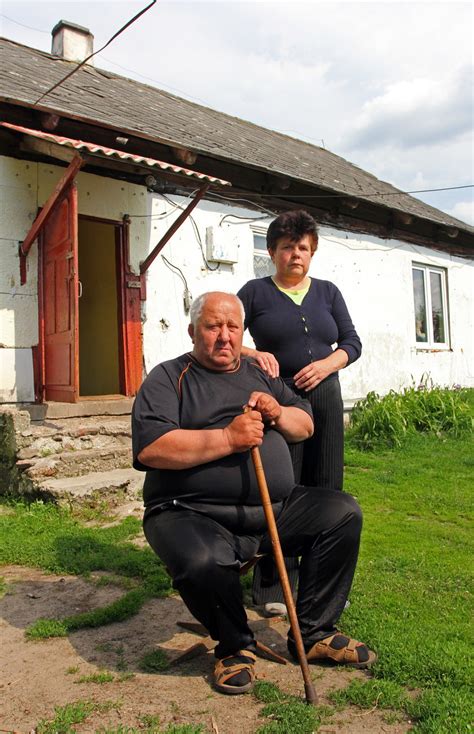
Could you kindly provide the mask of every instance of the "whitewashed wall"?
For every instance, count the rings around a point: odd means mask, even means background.
[[[343,233],[331,227],[321,227],[319,248],[313,259],[310,275],[334,281],[342,291],[363,344],[363,357],[341,373],[344,398],[348,403],[374,390],[381,393],[417,382],[428,372],[436,384],[474,386],[474,342],[473,335],[474,275],[473,262],[397,241]],[[34,400],[31,347],[37,343],[37,247],[35,243],[28,258],[28,281],[24,287],[19,284],[18,244],[25,236],[40,206],[44,204],[64,170],[58,166],[39,164],[0,157],[0,232],[2,252],[0,271],[0,385],[0,402],[24,402]],[[193,298],[208,290],[236,291],[253,276],[253,235],[248,218],[260,227],[268,224],[271,219],[260,219],[255,211],[230,205],[223,200],[220,204],[202,201],[192,214],[202,244],[189,218],[160,253],[181,270]],[[157,194],[148,194],[143,187],[80,172],[77,178],[80,214],[119,220],[125,212],[131,215],[130,247],[132,268],[138,273],[138,266],[166,231],[188,201],[180,197],[168,197],[168,201]],[[187,333],[189,319],[183,304],[184,282],[178,271],[168,267],[160,254],[149,269],[147,277],[147,300],[143,305],[143,326],[145,366],[147,373],[157,363],[189,350],[192,345]],[[420,350],[415,341],[411,262],[424,263],[446,268],[448,277],[451,350],[436,352]],[[206,227],[219,225],[230,242],[238,243],[238,260],[234,265],[211,262],[206,265]],[[245,343],[252,344],[246,334]]]
[[[364,396],[371,390],[382,393],[419,383],[424,375],[429,375],[436,384],[474,386],[474,261],[450,256],[432,249],[408,244],[395,240],[383,240],[373,237],[342,233],[323,227],[320,232],[320,246],[313,260],[312,274],[335,282],[342,291],[363,344],[363,354],[359,360],[340,374],[344,397],[348,400]],[[449,305],[450,349],[435,351],[420,348],[415,339],[414,309],[412,275],[412,263],[418,263],[445,268],[447,272]]]
[[[342,292],[363,343],[363,357],[340,374],[344,397],[348,403],[364,396],[371,390],[381,393],[419,383],[423,375],[429,375],[436,384],[474,386],[474,270],[472,261],[394,240],[386,240],[343,232],[329,227],[321,227],[319,248],[313,259],[310,274],[336,283]],[[187,333],[188,318],[183,307],[183,282],[178,273],[168,269],[159,256],[151,267],[148,276],[144,331],[145,363],[147,372],[157,363],[187,351],[192,346]],[[248,279],[253,278],[253,239],[250,223],[227,216],[222,226],[229,229],[229,238],[237,237],[239,244],[239,259],[235,265],[222,264],[212,273],[205,267],[198,242],[191,223],[187,221],[162,251],[169,261],[182,270],[193,296],[209,290],[237,291]],[[449,317],[452,349],[438,351],[422,350],[415,340],[412,262],[446,268],[449,288]],[[223,216],[231,214],[252,218],[259,216],[253,211],[203,201],[194,211],[193,215],[205,250],[206,227],[219,224]],[[152,196],[152,240],[157,242],[176,215],[174,208],[158,196]],[[268,219],[256,222],[260,227],[270,223]],[[173,202],[184,205],[184,199],[174,197]],[[244,341],[251,346],[251,340],[247,334]]]
[[[0,274],[0,402],[30,402],[34,400],[33,369],[31,347],[38,343],[37,256],[37,242],[33,246],[27,258],[27,284],[20,286],[18,245],[25,237],[35,218],[39,207],[44,205],[64,171],[61,167],[19,160],[0,156],[0,241],[1,245]],[[135,216],[147,212],[147,191],[143,187],[80,172],[77,177],[79,214],[119,220],[125,212]],[[134,267],[145,257],[149,247],[148,219],[132,218],[130,237]]]

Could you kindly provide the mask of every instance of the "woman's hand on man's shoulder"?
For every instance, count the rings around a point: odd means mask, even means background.
[[[278,377],[280,373],[279,372],[279,364],[275,357],[272,353],[254,350],[254,354],[251,355],[256,361],[264,372],[273,378]]]
[[[272,353],[260,351],[246,346],[242,346],[241,351],[241,355],[255,360],[261,369],[272,378],[278,377],[280,373],[279,370],[279,364],[275,357]]]

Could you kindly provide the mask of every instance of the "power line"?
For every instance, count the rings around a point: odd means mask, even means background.
[[[200,248],[202,258],[206,268],[211,271],[217,271],[220,267],[219,261],[215,267],[211,267],[206,257],[203,244],[197,224],[192,214],[188,214],[188,219],[192,226],[194,233],[196,239]],[[184,210],[185,207],[183,205],[177,204],[171,200],[163,193],[159,193],[160,196],[173,206],[179,209]]]
[[[173,93],[184,95],[191,100],[195,100],[205,106],[210,107],[211,103],[210,102],[194,96],[183,90],[171,86],[161,81],[143,74],[120,64],[106,57],[102,56],[103,60],[110,64],[144,79],[159,85]],[[44,34],[50,35],[50,31],[48,31],[27,25],[11,18],[0,12],[0,16],[11,22],[28,29]],[[96,52],[98,54],[104,49],[102,49]]]
[[[102,51],[116,38],[126,29],[131,25],[141,16],[151,8],[158,0],[151,0],[153,1],[134,16],[124,25],[107,41],[105,45],[85,58],[82,62],[62,79],[51,87],[38,98],[34,104],[38,104],[42,99],[61,85],[93,57]]]
[[[177,94],[184,95],[190,100],[195,100],[205,106],[210,108],[211,103],[198,97],[196,97],[183,90],[173,87],[161,81],[143,74],[127,67],[125,67],[112,60],[102,56],[103,60],[110,64],[144,79],[159,85],[165,88],[171,92]]]
[[[221,199],[232,202],[244,202],[249,203],[253,206],[258,206],[258,208],[267,213],[271,216],[275,216],[275,212],[262,206],[257,205],[253,202],[246,198],[234,197],[236,198],[230,197],[226,197],[226,196],[213,191],[211,196]],[[246,192],[246,196],[249,195],[253,195],[251,191],[248,195]],[[274,195],[268,195],[271,196],[274,198]]]
[[[286,196],[295,199],[321,199],[344,198],[350,197],[359,198],[394,196],[443,191],[447,191],[463,189],[474,188],[474,184],[467,184],[458,186],[434,188],[419,190],[384,192],[369,193],[359,192],[356,195],[349,192],[342,192],[335,194],[326,194],[318,195],[302,194],[298,195],[294,194],[286,194]],[[275,198],[275,193],[270,194],[251,192],[246,192],[246,197],[253,196],[259,198]],[[219,195],[219,198],[225,199],[229,201],[245,201],[245,199],[232,198]],[[214,191],[212,196],[216,196]],[[280,198],[285,195],[281,194]],[[256,203],[252,202],[253,206]]]
[[[292,195],[291,199],[319,199],[338,198],[350,196],[354,196],[366,198],[416,194],[423,193],[430,193],[474,188],[474,184],[406,191],[366,193],[354,195],[347,192],[343,192],[335,194],[315,195]],[[55,89],[62,84],[94,56],[101,53],[106,47],[128,27],[132,24],[155,4],[158,0],[152,0],[152,2],[138,13],[131,19],[110,38],[104,46],[91,54],[85,59],[73,70],[39,97],[34,104],[36,104]],[[157,80],[134,71],[109,60],[104,58],[105,60],[123,69],[149,80],[165,86],[172,90],[174,89]],[[11,22],[26,28],[43,33],[50,33],[46,31],[22,23],[9,17],[0,12],[0,16]],[[254,193],[250,192],[246,196],[254,196],[260,198],[274,198],[275,194]],[[214,193],[214,196],[231,201],[245,201],[245,199],[234,199],[231,197],[220,196]],[[175,89],[174,90],[193,98],[184,91]],[[274,130],[283,134],[285,131]],[[324,148],[324,140],[321,141]],[[260,208],[265,211],[263,207]]]
[[[2,13],[1,12],[0,17],[4,18],[10,22],[14,23],[25,28],[45,34],[50,34],[50,31],[47,31],[30,26],[13,19],[9,17]]]

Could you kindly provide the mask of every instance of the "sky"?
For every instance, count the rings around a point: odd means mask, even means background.
[[[473,4],[465,2],[380,2],[318,2],[260,0],[242,1],[160,0],[93,60],[96,66],[169,91],[182,97],[324,147],[404,191],[466,186],[474,184],[473,121]],[[0,29],[3,36],[45,51],[51,51],[51,29],[61,18],[89,28],[94,35],[94,50],[104,45],[115,32],[149,2],[111,1],[0,0]],[[466,222],[474,224],[473,187],[417,194],[418,198]]]

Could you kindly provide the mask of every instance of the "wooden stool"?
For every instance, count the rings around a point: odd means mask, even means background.
[[[192,659],[197,656],[211,650],[216,646],[217,642],[210,637],[206,628],[198,622],[191,622],[177,621],[179,627],[203,636],[203,639],[191,646],[186,650],[179,654],[170,661],[170,665],[174,665]],[[256,654],[260,657],[266,658],[284,665],[288,662],[285,658],[275,652],[270,648],[257,640],[255,640],[256,648]],[[272,625],[285,619],[282,615],[270,619],[260,620],[249,622],[249,625],[254,632],[271,627]],[[245,575],[258,561],[263,555],[258,555],[241,566],[240,575]]]

